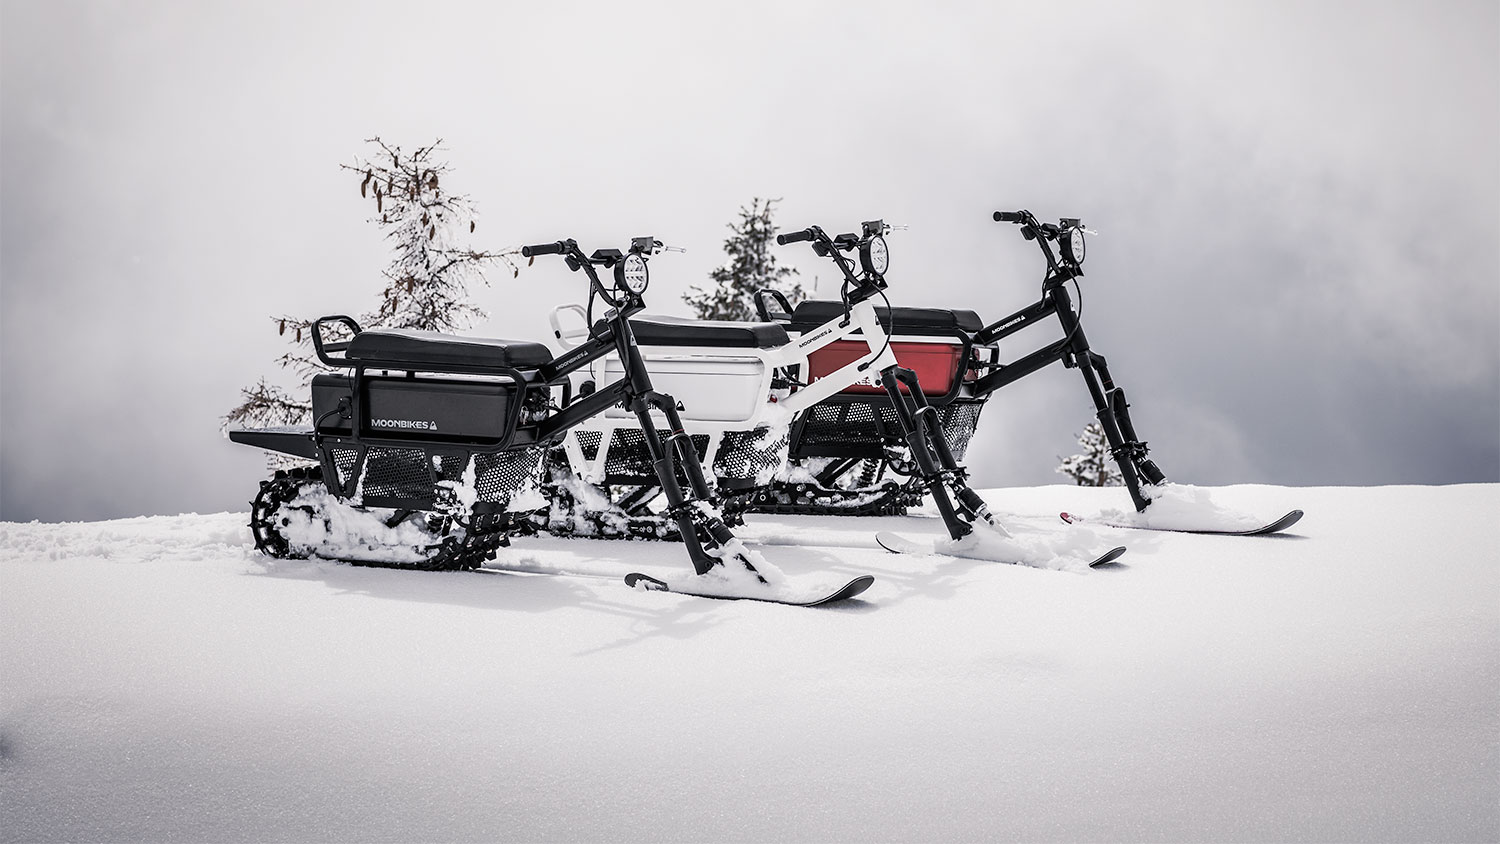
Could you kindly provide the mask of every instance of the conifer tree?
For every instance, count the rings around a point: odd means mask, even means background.
[[[791,278],[799,273],[795,268],[780,265],[772,249],[776,232],[772,217],[774,205],[780,200],[754,198],[750,207],[740,207],[740,220],[727,225],[733,234],[723,242],[727,258],[725,264],[710,273],[710,283],[703,287],[694,286],[682,297],[701,319],[749,321],[757,319],[753,296],[758,289],[769,288],[779,290],[793,304],[804,295],[800,285]]]
[[[517,274],[515,247],[494,252],[475,249],[459,242],[476,229],[474,205],[467,196],[448,192],[444,184],[451,167],[439,157],[441,140],[408,153],[376,137],[366,141],[375,147],[369,160],[357,156],[354,165],[339,165],[360,178],[360,196],[374,206],[373,221],[393,244],[393,259],[383,272],[386,282],[378,307],[357,317],[363,328],[400,328],[450,332],[466,329],[486,314],[469,300],[469,283],[486,282],[482,270],[498,262]],[[312,320],[285,315],[271,319],[295,347],[277,359],[278,365],[294,374],[301,388],[292,394],[262,377],[254,386],[242,390],[242,403],[224,416],[224,424],[259,426],[304,424],[310,421],[310,395],[305,385],[324,367],[315,359],[311,343]]]
[[[1055,471],[1069,476],[1080,486],[1118,486],[1123,484],[1123,477],[1112,457],[1109,444],[1100,424],[1096,421],[1087,424],[1077,442],[1085,449],[1083,453],[1064,458]]]

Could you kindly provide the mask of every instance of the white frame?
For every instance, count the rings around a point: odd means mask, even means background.
[[[788,344],[770,349],[697,346],[640,346],[649,370],[652,358],[731,358],[760,360],[762,373],[756,394],[767,397],[743,420],[704,420],[691,417],[691,396],[673,395],[683,406],[682,416],[686,434],[709,434],[709,443],[702,462],[710,475],[723,433],[789,424],[798,413],[865,379],[872,370],[877,373],[897,363],[886,332],[877,317],[874,303],[868,299],[851,306],[847,323],[841,316],[791,339]],[[606,413],[594,417],[569,430],[563,443],[571,464],[586,483],[602,484],[614,430],[640,428],[632,415],[616,416]],[[859,358],[782,399],[771,399],[771,384],[776,368],[802,365],[804,373],[810,354],[858,332],[867,346],[867,352]],[[557,340],[567,349],[579,345],[588,334],[587,326],[577,329],[563,329],[559,315],[568,310],[587,316],[584,308],[575,304],[556,307],[549,317]],[[581,431],[598,431],[602,437],[594,459],[586,461],[576,435]]]

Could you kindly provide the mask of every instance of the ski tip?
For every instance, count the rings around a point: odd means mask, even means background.
[[[864,593],[874,582],[874,577],[870,575],[861,575],[852,580],[842,588],[824,600],[818,602],[813,605],[829,604],[849,599]]]
[[[1071,524],[1074,522],[1075,518],[1073,515],[1063,510],[1059,515],[1062,521]]]
[[[1127,552],[1127,548],[1123,546],[1119,546],[1110,550],[1088,564],[1092,568],[1096,568],[1114,563]]]
[[[669,591],[668,584],[656,578],[638,572],[625,575],[624,581],[627,587],[643,589],[647,591]]]
[[[924,546],[897,534],[885,531],[881,531],[876,534],[875,538],[878,545],[890,553],[923,555],[932,553],[933,549],[930,545]]]
[[[1279,519],[1266,525],[1258,530],[1246,532],[1250,535],[1269,535],[1283,531],[1297,523],[1305,515],[1301,509],[1294,509]]]

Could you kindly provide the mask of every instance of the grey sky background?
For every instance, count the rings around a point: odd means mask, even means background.
[[[364,311],[373,305],[389,255],[344,164],[374,135],[409,148],[441,137],[455,170],[448,182],[480,206],[476,245],[493,248],[567,237],[600,247],[648,233],[690,250],[653,264],[652,310],[686,314],[679,295],[721,261],[725,226],[752,197],[780,197],[779,224],[845,230],[876,216],[911,228],[891,235],[893,302],[970,308],[992,321],[1035,300],[1041,276],[1040,255],[989,212],[1026,207],[1044,218],[1079,215],[1094,230],[1084,283],[1084,326],[1131,396],[1138,429],[1171,479],[1202,484],[1355,485],[1500,481],[1500,8],[1494,2],[1160,3],[263,2],[3,2],[0,32],[0,520],[67,520],[244,509],[265,469],[260,454],[220,438],[218,419],[286,347],[269,316]],[[1055,367],[1000,392],[988,407],[968,463],[982,486],[1062,483],[1052,469],[1093,414],[1078,374]],[[492,315],[473,334],[543,339],[550,307],[582,298],[578,277],[541,261],[515,279],[500,271],[475,297]],[[804,248],[787,247],[784,258],[831,293],[830,272]],[[1050,326],[1008,340],[1010,358],[1055,339]]]

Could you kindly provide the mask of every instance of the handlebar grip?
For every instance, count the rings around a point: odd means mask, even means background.
[[[1015,212],[995,211],[993,215],[994,222],[1005,222],[1018,223],[1024,221],[1024,212]]]
[[[557,242],[546,244],[523,246],[521,250],[522,256],[528,258],[541,255],[556,254],[563,254],[568,250],[565,241],[557,241]]]
[[[810,241],[813,237],[811,229],[801,231],[781,234],[777,235],[776,240],[779,245],[786,245],[799,242]]]

